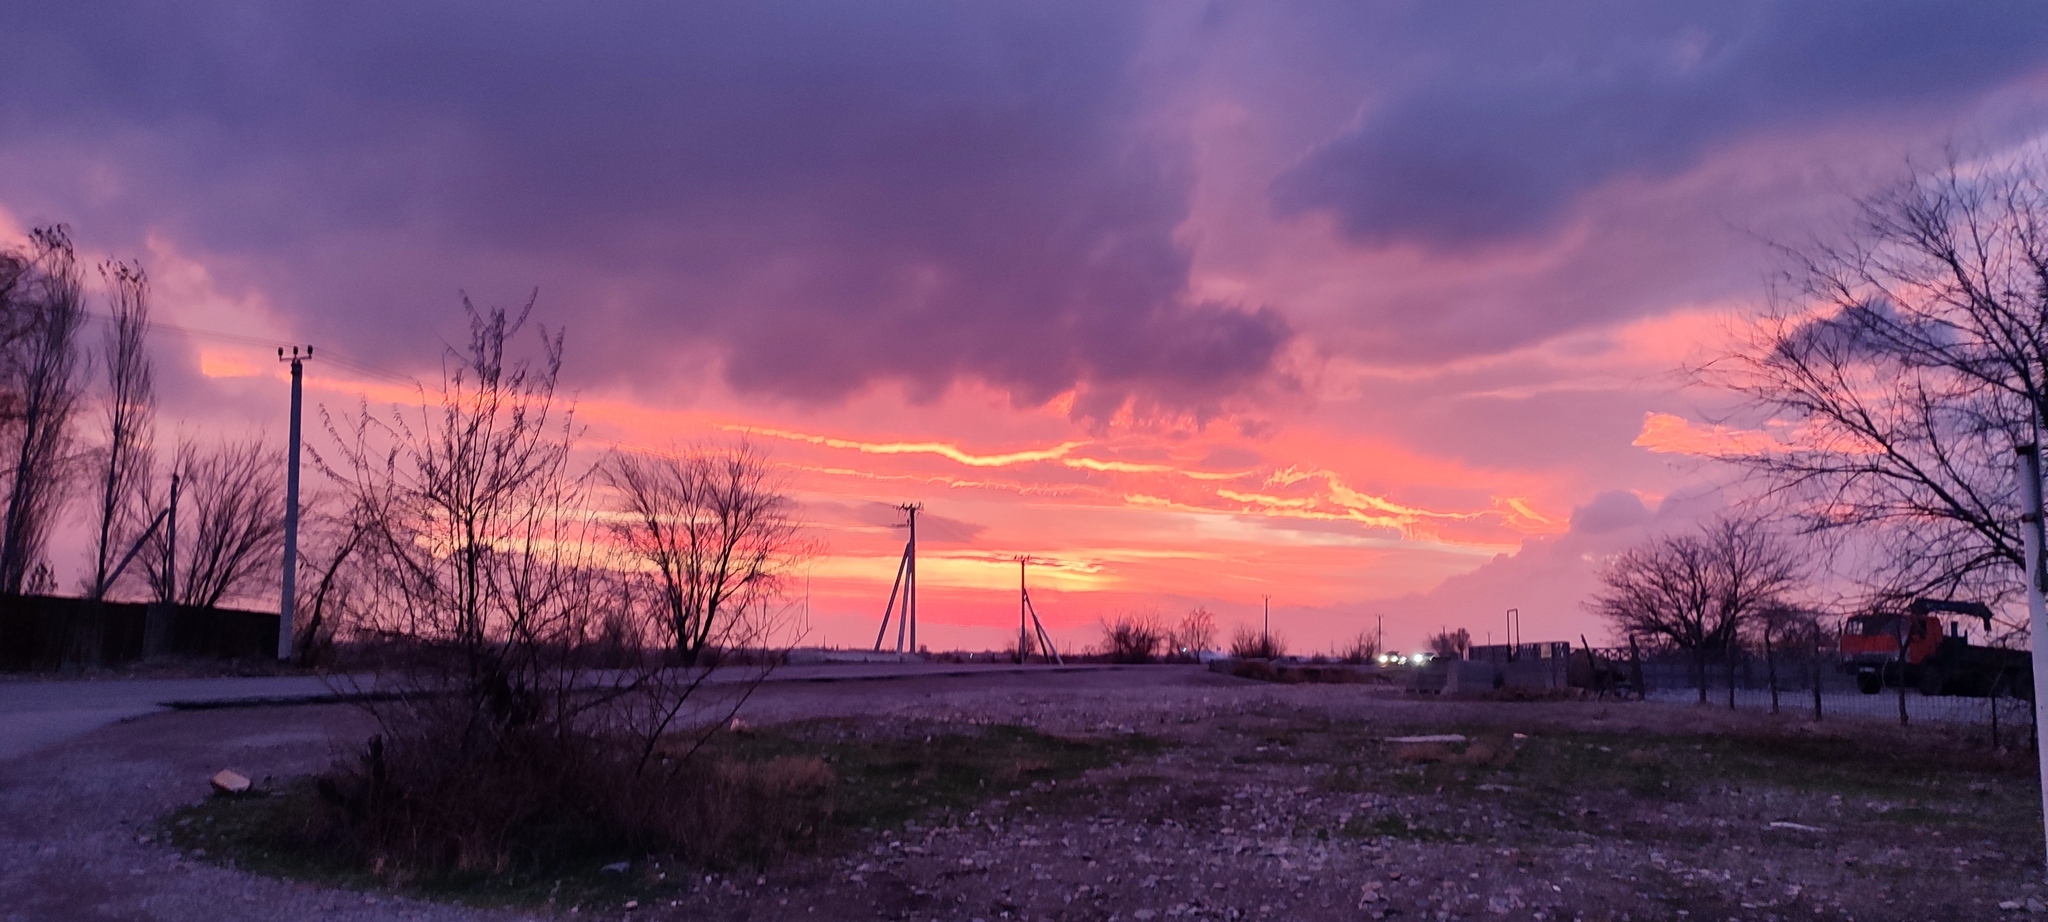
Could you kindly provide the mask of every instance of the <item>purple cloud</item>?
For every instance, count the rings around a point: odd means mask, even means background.
[[[2048,62],[2048,17],[2026,0],[1956,3],[1921,0],[1816,3],[1763,0],[1647,4],[1616,0],[1567,4],[1427,4],[1408,8],[1374,25],[1405,40],[1380,49],[1400,64],[1366,104],[1358,128],[1327,143],[1274,181],[1273,202],[1284,212],[1330,210],[1357,240],[1459,247],[1524,238],[1554,226],[1586,191],[1620,176],[1669,177],[1695,165],[1713,148],[1776,129],[1808,130],[1861,117],[1955,108]]]
[[[1293,334],[1277,311],[1193,300],[1187,291],[1189,255],[1172,234],[1186,214],[1189,179],[1179,147],[1141,131],[1142,101],[1129,78],[1144,12],[1130,3],[847,4],[814,3],[566,8],[395,3],[303,8],[208,5],[19,9],[0,18],[19,52],[0,60],[0,158],[37,167],[0,180],[6,202],[127,244],[154,228],[241,271],[239,280],[275,294],[314,335],[371,356],[400,352],[447,312],[458,286],[503,300],[538,282],[555,320],[571,317],[592,374],[623,374],[657,386],[687,345],[709,345],[740,389],[825,401],[882,380],[930,395],[963,376],[984,379],[1034,403],[1079,385],[1085,411],[1112,410],[1128,396],[1197,408],[1258,383]]]

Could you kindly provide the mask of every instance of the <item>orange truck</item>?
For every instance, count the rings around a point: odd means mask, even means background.
[[[1921,598],[1914,601],[1905,612],[1873,612],[1846,618],[1840,639],[1841,669],[1854,675],[1860,692],[1874,695],[1886,687],[1916,687],[1925,695],[1989,696],[1993,694],[2032,698],[2032,672],[2029,652],[1972,643],[1972,630],[1981,629],[1981,637],[1988,640],[1992,629],[1992,611],[1982,603]]]

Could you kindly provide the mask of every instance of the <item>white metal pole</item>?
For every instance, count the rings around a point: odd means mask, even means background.
[[[2026,445],[2018,448],[2018,471],[2024,501],[2022,520],[2029,608],[2030,644],[2034,683],[2033,705],[2036,729],[2044,725],[2044,700],[2039,684],[2048,673],[2048,598],[2043,598],[2048,586],[2044,586],[2042,557],[2044,549],[2042,480],[2038,445]],[[2048,833],[2048,746],[2037,746],[2038,768],[2042,784],[2044,833]]]

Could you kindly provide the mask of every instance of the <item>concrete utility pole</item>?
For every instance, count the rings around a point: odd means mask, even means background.
[[[909,502],[898,507],[907,513],[909,536],[880,626],[874,648],[876,652],[881,652],[892,616],[897,618],[898,634],[896,649],[898,653],[904,652],[907,639],[911,653],[917,650],[916,627],[916,518],[923,505]],[[897,605],[899,594],[904,602],[899,612]]]
[[[2034,708],[2034,724],[2037,729],[2044,724],[2044,697],[2040,692],[2040,682],[2048,673],[2048,598],[2044,598],[2044,591],[2048,591],[2048,572],[2044,572],[2044,517],[2041,466],[2038,445],[2018,446],[2018,476],[2022,489],[2022,517],[2029,609],[2031,659],[2035,681]],[[2048,746],[2037,746],[2038,769],[2043,785],[2043,829],[2048,831]]]
[[[289,660],[292,653],[298,535],[303,363],[312,357],[313,349],[309,344],[302,355],[298,346],[291,347],[289,354],[281,346],[278,351],[279,360],[290,363],[291,384],[284,548],[282,565],[280,615],[277,656],[280,661]]]
[[[1018,661],[1021,665],[1029,659],[1025,652],[1035,636],[1042,659],[1050,663],[1063,665],[1063,659],[1042,623],[1029,596],[1026,578],[1026,569],[1030,560],[1028,556],[1017,557],[1020,567],[1020,636]]]

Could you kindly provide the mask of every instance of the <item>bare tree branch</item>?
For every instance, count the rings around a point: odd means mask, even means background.
[[[104,409],[104,441],[95,460],[97,468],[97,526],[93,569],[86,582],[87,598],[102,599],[112,587],[114,567],[148,515],[145,492],[153,461],[153,374],[146,348],[149,311],[147,278],[140,267],[124,263],[108,263],[99,268],[111,291],[111,321],[102,344],[106,389]]]
[[[28,271],[15,284],[9,313],[19,315],[22,332],[6,353],[4,374],[19,411],[19,424],[9,428],[12,439],[7,502],[0,519],[0,593],[21,593],[34,573],[47,572],[43,559],[50,525],[65,504],[72,481],[71,424],[81,393],[81,359],[75,339],[86,317],[79,272],[67,228],[59,226],[34,230]]]
[[[2021,542],[2013,479],[2014,446],[2038,442],[2043,409],[2048,407],[2048,191],[2039,159],[1963,165],[1952,160],[1941,169],[1922,173],[1860,202],[1856,223],[1841,239],[1779,248],[1789,265],[1778,296],[1778,310],[1735,352],[1698,370],[1701,380],[1735,390],[1774,437],[1724,451],[1721,456],[1752,471],[1806,533],[1821,540],[1840,570],[1858,579],[1875,605],[1923,595],[2003,597],[2020,586]]]

